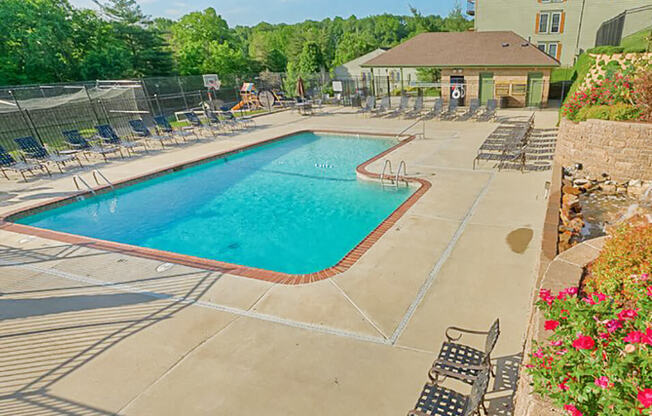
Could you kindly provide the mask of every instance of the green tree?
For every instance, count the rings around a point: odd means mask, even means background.
[[[366,54],[377,48],[375,41],[371,36],[364,34],[348,32],[343,34],[339,40],[336,48],[334,60],[332,66],[334,67]]]

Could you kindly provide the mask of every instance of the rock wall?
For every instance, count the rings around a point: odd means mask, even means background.
[[[562,118],[558,135],[555,160],[563,166],[571,166],[577,163],[581,163],[587,176],[597,177],[603,173],[609,174],[613,180],[624,181],[632,179],[652,180],[652,123],[619,122],[593,119],[577,123]]]

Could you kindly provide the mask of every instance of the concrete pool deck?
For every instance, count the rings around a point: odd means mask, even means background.
[[[90,248],[0,230],[0,414],[135,415],[221,415],[262,413],[273,415],[405,414],[414,404],[449,325],[485,329],[499,316],[502,333],[493,356],[499,365],[499,378],[490,385],[489,403],[492,414],[507,414],[526,328],[546,206],[545,185],[552,172],[525,173],[470,168],[479,146],[498,124],[488,123],[427,121],[425,139],[414,140],[386,156],[395,164],[404,159],[410,175],[431,181],[432,186],[348,271],[323,281],[295,286],[283,285]],[[302,129],[332,129],[373,133],[400,133],[411,121],[361,118],[343,109],[330,109],[310,119],[286,112],[258,118],[259,129],[212,141],[171,148],[128,160],[95,165],[113,181]],[[0,214],[75,192],[72,174],[89,175],[90,167],[27,182],[0,181]],[[552,128],[557,120],[556,111],[537,112],[537,127]],[[530,235],[517,246],[508,244],[508,235]],[[518,110],[500,113],[504,117],[527,117],[530,113]],[[371,172],[380,172],[384,158],[367,166]],[[420,133],[420,125],[409,132]]]

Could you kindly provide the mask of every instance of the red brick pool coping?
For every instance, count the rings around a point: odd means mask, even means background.
[[[80,197],[90,196],[90,191],[79,192],[26,208],[16,210],[0,216],[0,229],[44,238],[70,244],[177,264],[288,285],[306,284],[332,277],[349,269],[408,211],[432,186],[429,181],[419,178],[407,178],[409,183],[419,183],[419,188],[335,265],[326,269],[313,273],[305,274],[289,274],[165,251],[108,241],[14,223],[12,220],[72,202]],[[392,134],[330,130],[300,130],[208,156],[181,163],[145,174],[125,179],[115,183],[114,188],[127,186],[169,173],[203,163],[237,154],[250,149],[281,140],[293,135],[306,132],[389,137],[397,137]],[[359,165],[356,169],[357,174],[374,179],[380,179],[381,175],[367,171],[367,166],[413,140],[416,136],[409,136],[390,148]],[[97,194],[106,193],[112,189],[108,186],[102,186],[94,189]],[[392,179],[386,175],[385,179]]]

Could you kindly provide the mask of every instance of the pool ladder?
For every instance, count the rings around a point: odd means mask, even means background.
[[[401,161],[395,174],[393,173],[391,161],[387,158],[384,163],[384,166],[380,177],[382,186],[386,186],[386,180],[390,180],[390,184],[398,188],[400,182],[404,182],[406,186],[409,186],[409,183],[407,179],[407,175],[406,164],[404,160]],[[391,179],[385,179],[388,175]],[[404,173],[401,177],[401,170]],[[389,175],[385,174],[389,171]]]
[[[95,195],[96,193],[94,189],[89,185],[87,181],[83,179],[80,175],[73,175],[73,181],[77,189],[77,190],[81,190],[81,184],[90,192]],[[106,177],[102,172],[96,169],[92,171],[93,178],[98,186],[101,184],[99,179],[101,179],[112,189],[114,188],[113,184]]]

